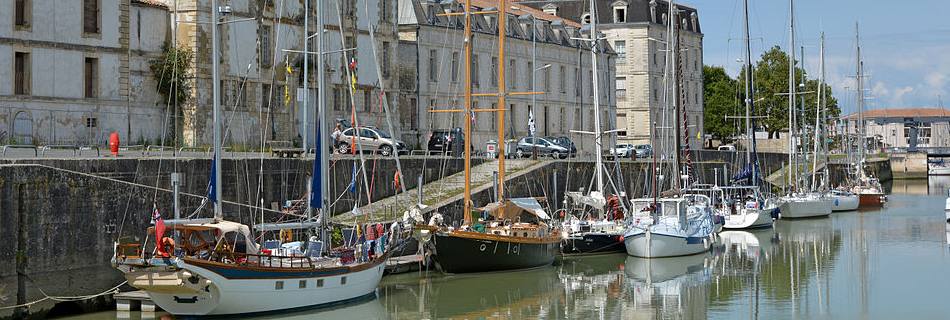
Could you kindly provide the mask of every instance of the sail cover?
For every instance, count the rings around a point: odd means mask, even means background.
[[[551,219],[540,204],[535,198],[513,198],[508,201],[512,204],[533,214],[543,220],[547,220]]]
[[[323,137],[321,133],[321,129],[319,121],[316,126],[316,140],[314,146],[315,150],[314,154],[315,154],[313,165],[313,173],[311,181],[309,205],[312,208],[322,209],[323,205],[322,200],[323,199],[322,180],[324,179],[321,167],[323,153],[323,149],[322,145]]]
[[[216,190],[217,186],[216,177],[217,164],[214,160],[215,158],[213,154],[212,161],[210,173],[210,177],[209,181],[207,198],[214,204],[212,205],[217,205]]]

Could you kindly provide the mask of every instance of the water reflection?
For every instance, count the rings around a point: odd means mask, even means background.
[[[707,255],[693,255],[693,256],[653,259],[648,259],[633,257],[628,257],[625,262],[624,274],[626,275],[629,295],[627,312],[634,313],[650,318],[680,318],[689,319],[706,318],[708,287],[711,277],[714,257]]]

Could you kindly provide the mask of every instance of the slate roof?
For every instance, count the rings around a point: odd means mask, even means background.
[[[864,119],[902,118],[917,118],[940,117],[950,117],[950,110],[942,108],[889,108],[887,109],[880,109],[866,110],[864,113]],[[842,119],[858,119],[858,113],[852,113],[842,117]]]
[[[664,24],[663,17],[668,12],[669,2],[661,0],[596,0],[597,24],[602,25],[623,25],[614,23],[613,14],[613,8],[615,4],[627,3],[625,23],[642,23],[647,22],[655,24]],[[558,7],[558,16],[577,21],[582,21],[583,15],[589,11],[589,1],[543,1],[537,2],[532,0],[528,3],[519,4],[516,0],[515,5],[525,5],[540,9],[547,5],[552,5]],[[680,11],[680,17],[686,19],[686,29],[702,34],[697,9],[683,4],[675,4]],[[694,23],[693,14],[696,14]]]

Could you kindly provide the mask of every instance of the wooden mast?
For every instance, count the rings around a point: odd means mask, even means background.
[[[471,192],[471,136],[472,98],[471,67],[472,46],[471,13],[471,0],[465,0],[464,17],[465,78],[464,83],[465,92],[464,97],[465,122],[464,129],[464,177],[465,181],[464,186],[463,213],[465,225],[470,225],[472,221],[471,212],[472,207]]]
[[[506,98],[507,92],[505,74],[505,46],[507,31],[507,0],[499,0],[498,11],[498,49],[499,53],[498,76],[498,106],[496,111],[497,117],[498,155],[498,178],[497,199],[499,203],[504,203],[505,161],[505,124]],[[534,72],[530,69],[529,72]]]

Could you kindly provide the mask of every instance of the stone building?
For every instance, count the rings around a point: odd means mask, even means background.
[[[219,0],[218,5],[230,7],[230,13],[222,19],[235,22],[222,24],[219,29],[220,55],[221,102],[225,115],[225,145],[256,145],[263,141],[299,141],[305,133],[312,146],[315,131],[318,91],[316,84],[318,59],[312,53],[310,61],[310,93],[308,115],[303,115],[303,65],[305,0]],[[396,0],[355,1],[316,1],[310,0],[309,31],[312,37],[316,35],[316,13],[322,12],[324,19],[326,53],[322,60],[327,76],[326,104],[328,111],[325,115],[331,124],[340,119],[351,120],[350,101],[354,101],[361,124],[384,127],[385,122],[379,96],[380,90],[370,32],[374,32],[383,78],[382,89],[395,89],[396,81],[391,71],[396,52]],[[211,33],[210,24],[194,22],[211,20],[210,0],[187,1],[179,0],[162,0],[177,14],[177,43],[194,53],[196,60],[194,71],[195,79],[192,97],[179,114],[183,142],[187,145],[209,145],[212,138]],[[357,62],[355,91],[350,95],[345,62],[342,49],[344,40],[347,48],[346,56]],[[309,51],[316,52],[316,38],[310,38]],[[309,120],[306,128],[303,119]]]
[[[31,144],[104,144],[110,132],[117,131],[125,142],[152,140],[161,137],[164,106],[155,88],[155,82],[146,62],[159,54],[169,35],[168,10],[164,5],[148,0],[103,1],[99,0],[62,1],[58,0],[0,0],[0,75],[0,143]]]
[[[617,110],[618,143],[649,144],[651,137],[651,123],[659,125],[658,136],[667,136],[673,134],[668,130],[663,130],[661,110],[665,104],[664,91],[664,71],[666,65],[668,2],[659,0],[596,0],[596,8],[598,28],[604,33],[617,54],[615,86],[616,90]],[[697,9],[677,4],[680,40],[681,100],[686,110],[691,149],[696,150],[702,147],[702,141],[696,137],[702,136],[703,120],[703,35],[700,27]],[[553,15],[584,22],[589,21],[591,17],[588,1],[566,1],[535,2],[525,3]]]
[[[917,148],[950,148],[950,110],[939,108],[892,108],[868,110],[864,112],[865,137],[870,148],[877,149],[881,147],[907,149],[914,141]],[[841,117],[837,134],[848,134],[853,135],[859,133],[859,117],[857,112]]]
[[[571,130],[593,131],[593,97],[590,46],[575,39],[583,37],[580,23],[514,3],[509,10],[505,62],[507,92],[544,92],[536,95],[509,95],[507,99],[506,130],[508,140],[528,136],[529,113],[533,113],[537,136],[567,136],[573,139],[580,152],[591,154],[594,150],[593,137],[572,133]],[[448,11],[462,12],[461,1],[448,6],[424,0],[399,0],[399,60],[401,123],[423,148],[431,130],[463,127],[467,117],[460,113],[431,113],[430,109],[463,109],[465,76],[463,44],[464,22],[461,17],[439,15]],[[472,15],[474,48],[472,58],[473,93],[494,93],[498,91],[497,14]],[[611,130],[615,127],[616,102],[612,88],[617,56],[603,40],[598,47],[603,51],[599,56],[600,104],[603,130]],[[475,115],[472,144],[477,151],[484,151],[486,142],[497,139],[497,120],[494,112],[480,112]],[[478,96],[473,98],[474,109],[497,109],[497,96]],[[473,6],[480,10],[497,6],[497,2],[488,0],[473,0]],[[611,147],[608,139],[604,148]]]

